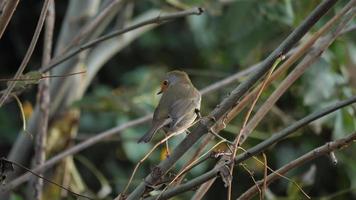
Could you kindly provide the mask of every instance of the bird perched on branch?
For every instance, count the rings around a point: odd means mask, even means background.
[[[147,132],[145,135],[138,140],[138,143],[144,142],[146,143],[150,141],[156,132],[162,128],[166,135],[177,134],[183,132],[192,125],[194,121],[200,114],[201,95],[199,91],[194,87],[189,77],[185,72],[176,70],[167,73],[165,78],[161,84],[161,90],[157,93],[162,95],[160,101],[154,112],[151,128]]]

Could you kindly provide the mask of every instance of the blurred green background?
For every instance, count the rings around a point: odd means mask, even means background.
[[[206,12],[200,16],[192,16],[164,24],[144,34],[111,58],[97,74],[83,98],[73,103],[71,107],[81,110],[78,134],[72,141],[78,142],[100,132],[152,112],[160,97],[154,94],[158,91],[161,79],[167,71],[178,69],[186,71],[190,76],[195,86],[200,89],[254,64],[262,60],[282,42],[286,37],[310,12],[321,1],[299,0],[252,0],[220,1],[210,0],[178,1],[147,0],[134,2],[133,17],[153,8],[160,9],[172,9],[172,5],[185,7],[200,6],[205,8]],[[294,121],[314,111],[355,94],[356,82],[356,32],[352,31],[338,38],[322,56],[282,97],[243,146],[246,150]],[[148,124],[125,130],[120,136],[99,143],[75,155],[74,159],[86,190],[95,193],[102,188],[100,179],[112,186],[112,193],[105,198],[110,199],[123,189],[134,166],[154,144],[137,144],[136,140],[147,130]],[[356,199],[356,174],[355,145],[336,153],[339,162],[335,167],[327,157],[321,157],[286,175],[296,181],[314,198],[333,199]],[[270,148],[266,153],[270,167],[276,169],[308,151],[333,139],[342,137],[356,129],[355,107],[347,107],[323,118],[298,131],[298,133]],[[23,57],[31,39],[43,1],[26,0],[20,3],[0,43],[1,77],[8,78],[13,76]],[[7,156],[22,127],[19,109],[15,102],[3,106],[0,110],[0,156]],[[272,184],[268,194],[270,199],[304,199],[301,193],[290,181],[282,180]],[[201,113],[207,115],[238,83],[237,82],[203,97]],[[253,185],[252,179],[242,167],[236,167],[233,188],[234,197]],[[139,169],[133,182],[135,186],[160,161],[162,150],[158,149]],[[209,191],[205,199],[226,199],[226,190],[222,181],[218,179]],[[68,1],[56,1],[56,19],[55,38],[58,36],[61,24],[68,5]],[[29,117],[35,102],[37,89],[33,88],[20,96]],[[221,134],[225,137],[231,139],[237,134],[244,116],[239,115]],[[41,61],[42,42],[41,38],[26,70],[35,70]],[[201,174],[214,166],[215,162],[208,161],[193,169],[186,178],[187,180]],[[348,1],[342,0],[311,30],[316,31]],[[263,178],[263,167],[251,159],[245,162],[249,169],[255,172],[256,179]],[[257,106],[271,94],[281,80],[278,80],[265,90]],[[23,189],[13,193],[13,199],[24,200]],[[193,193],[189,191],[173,199],[188,199]],[[170,146],[176,145],[184,136],[173,138]],[[184,157],[177,165],[178,170],[185,162]],[[160,134],[153,139],[157,141],[164,134]],[[1,89],[5,88],[7,83],[1,82]],[[212,140],[210,146],[217,142]]]

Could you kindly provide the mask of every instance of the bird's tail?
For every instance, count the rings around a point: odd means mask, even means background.
[[[158,130],[157,127],[153,126],[152,126],[150,130],[146,132],[144,136],[141,137],[138,141],[138,143],[143,143],[141,142],[147,143],[149,142],[157,131]]]
[[[141,137],[138,141],[138,143],[143,143],[141,142],[147,143],[151,140],[154,135],[159,129],[168,124],[172,121],[170,120],[172,119],[168,118],[162,121],[157,122],[153,124],[152,125],[149,131],[147,131],[145,135]]]

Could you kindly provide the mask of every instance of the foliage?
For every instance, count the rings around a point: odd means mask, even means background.
[[[177,7],[186,9],[196,5],[206,7],[206,14],[199,16],[191,16],[162,25],[144,34],[110,59],[94,78],[84,96],[72,102],[68,108],[80,110],[78,134],[63,140],[73,144],[108,129],[153,112],[159,100],[157,93],[161,79],[168,70],[179,69],[188,72],[195,86],[200,89],[238,71],[243,70],[265,58],[310,12],[320,2],[307,0],[295,1],[290,0],[248,1],[175,0],[157,1],[134,2],[133,16],[154,8],[172,10]],[[355,71],[356,56],[355,31],[339,37],[322,56],[282,97],[276,104],[276,109],[268,114],[243,146],[247,149],[264,140],[290,123],[308,114],[351,96],[356,94]],[[148,129],[149,123],[124,130],[121,134],[102,142],[74,156],[83,158],[96,168],[93,172],[81,162],[74,160],[87,194],[96,194],[102,187],[92,175],[99,174],[111,184],[112,192],[108,199],[122,191],[130,176],[135,165],[149,150],[155,144],[137,144],[137,139]],[[298,131],[298,133],[282,141],[266,152],[269,166],[276,169],[306,152],[331,140],[341,138],[356,130],[356,111],[354,106],[342,109],[333,114],[323,118]],[[312,163],[291,172],[287,176],[296,181],[313,197],[331,196],[339,191],[348,190],[334,198],[347,199],[355,198],[356,176],[356,160],[351,158],[356,149],[355,145],[337,154],[340,163],[334,167],[327,158],[321,158]],[[15,69],[32,33],[33,24],[25,24],[30,13],[26,6],[33,4],[37,11],[43,5],[36,1],[27,1],[20,4],[6,33],[0,41],[0,59],[7,65],[2,68],[1,77],[8,77],[15,73]],[[14,116],[7,114],[19,112],[13,102],[0,108],[0,156],[6,156],[14,143],[21,128],[19,113]],[[299,199],[303,197],[295,185],[287,181],[281,181],[271,185],[269,198],[282,199]],[[201,111],[203,115],[209,113],[227,94],[237,83],[230,85],[203,97]],[[157,150],[140,167],[132,185],[137,185],[142,179],[161,159],[162,147]],[[234,197],[253,185],[249,174],[238,168],[234,186]],[[244,113],[234,119],[221,133],[224,138],[232,139],[238,133],[244,118]],[[220,181],[215,183],[206,195],[207,199],[225,198],[226,192]],[[56,36],[69,3],[63,1],[56,1]],[[190,179],[212,168],[216,162],[207,161],[201,164],[188,173],[186,179]],[[282,80],[280,78],[264,91],[256,109],[265,101]],[[245,162],[258,178],[262,178],[264,168],[250,160]],[[22,100],[29,100],[35,105],[36,91],[32,89],[20,96]],[[32,70],[40,64],[41,56],[37,51],[28,66]],[[192,150],[178,162],[172,173],[176,173],[195,150]],[[335,14],[341,8],[336,8],[319,22],[313,32]],[[172,149],[183,139],[184,135],[171,139],[169,143]],[[188,199],[193,194],[187,192],[174,199]],[[153,141],[158,142],[164,136],[161,132]],[[10,199],[25,199],[16,193]],[[36,76],[36,81],[26,84],[36,84],[41,78]],[[216,140],[209,142],[209,148],[215,144]],[[67,106],[59,109],[66,112]],[[341,1],[338,5],[344,5],[346,1]],[[9,50],[13,56],[8,56]],[[1,86],[6,87],[6,81]]]

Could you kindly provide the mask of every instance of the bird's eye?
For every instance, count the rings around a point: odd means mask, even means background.
[[[163,85],[167,86],[168,85],[168,81],[166,80],[164,80],[163,83]]]

